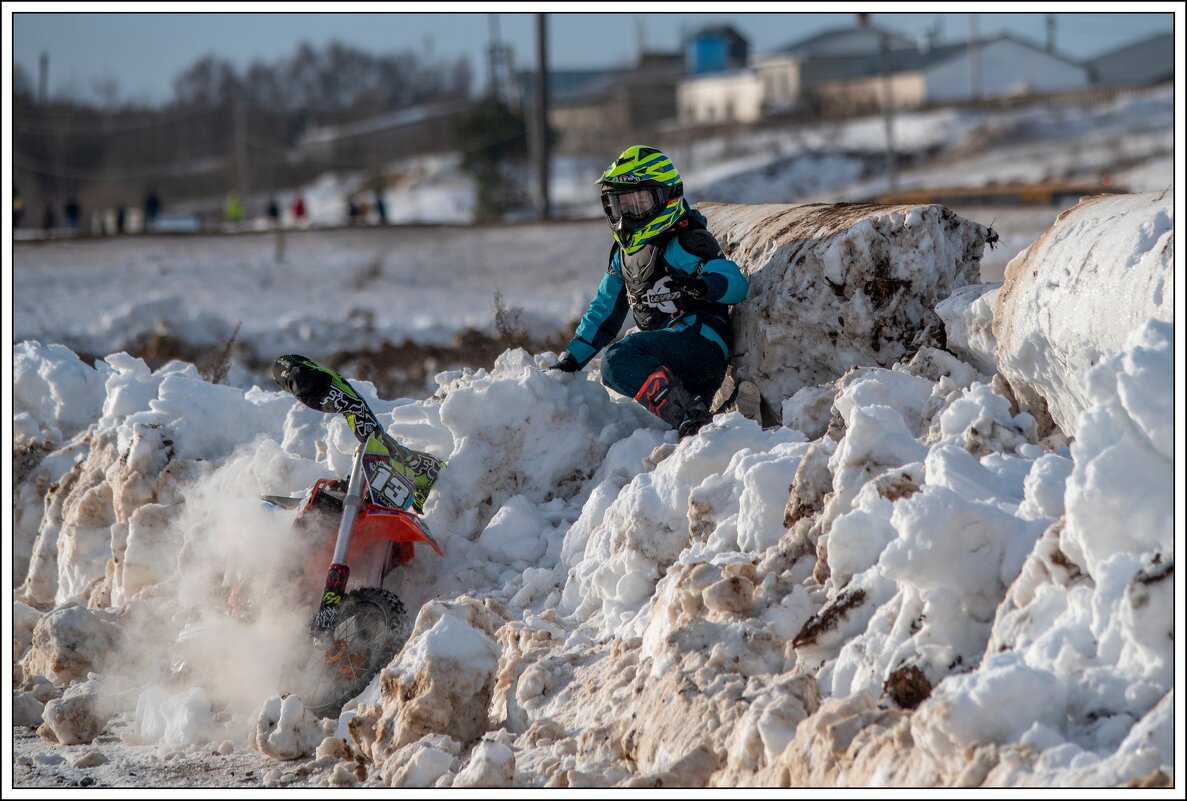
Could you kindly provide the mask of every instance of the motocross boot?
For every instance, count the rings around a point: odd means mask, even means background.
[[[677,431],[680,439],[696,433],[711,420],[712,416],[704,399],[690,393],[666,366],[662,366],[647,377],[634,399]]]

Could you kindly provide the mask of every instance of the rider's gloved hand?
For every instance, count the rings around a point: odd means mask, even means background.
[[[319,367],[306,357],[291,354],[278,357],[273,366],[273,376],[278,385],[290,393],[307,406],[325,412],[334,411],[333,407],[326,408],[326,399],[332,385],[332,375]]]
[[[559,370],[563,372],[570,373],[576,372],[581,369],[579,363],[567,350],[560,359],[556,363],[549,365],[548,370]]]
[[[680,290],[683,297],[676,301],[679,306],[681,300],[697,302],[702,301],[707,297],[709,289],[707,282],[702,277],[682,273],[673,269],[669,277],[669,286]]]

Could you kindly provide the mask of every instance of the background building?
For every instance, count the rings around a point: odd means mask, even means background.
[[[739,69],[747,65],[749,58],[749,43],[737,30],[730,26],[715,26],[700,30],[689,39],[685,47],[685,56],[687,72],[694,75]]]
[[[1093,70],[1054,51],[1006,34],[980,40],[939,44],[929,37],[917,41],[861,23],[853,28],[832,29],[755,58],[746,67],[729,71],[691,73],[679,83],[677,100],[681,124],[750,123],[792,112],[838,116],[878,111],[888,100],[894,108],[911,109],[947,103],[964,103],[1081,90],[1090,86]],[[1174,62],[1164,52],[1150,58],[1151,69],[1147,75],[1138,67],[1110,67],[1123,61],[1124,53],[1115,61],[1106,58],[1099,66],[1101,74],[1136,83],[1155,76],[1156,66]]]
[[[815,107],[823,114],[831,116],[880,110],[888,98],[895,109],[915,109],[925,106],[1070,91],[1087,88],[1090,82],[1088,69],[1038,46],[1007,35],[990,39],[946,45],[923,51],[916,49],[895,49],[868,61],[855,61],[847,68],[837,70],[832,78],[818,81],[811,91]]]
[[[644,52],[635,66],[626,70],[555,71],[549,73],[549,104],[548,123],[554,138],[553,145],[558,152],[602,151],[608,141],[644,140],[677,117],[676,88],[684,72],[683,57],[678,53]],[[533,97],[535,72],[522,72],[519,77],[524,97]]]
[[[1130,86],[1155,84],[1174,80],[1175,53],[1174,48],[1174,35],[1169,33],[1149,38],[1109,52],[1088,61],[1087,64],[1093,84],[1100,86]]]

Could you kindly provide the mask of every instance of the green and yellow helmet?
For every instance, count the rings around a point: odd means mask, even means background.
[[[625,253],[634,253],[677,222],[688,212],[683,196],[683,184],[676,167],[667,156],[656,148],[640,145],[627,148],[605,171],[596,183],[602,187],[601,196],[602,204],[617,242]]]

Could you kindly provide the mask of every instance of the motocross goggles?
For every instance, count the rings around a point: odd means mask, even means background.
[[[641,229],[662,210],[672,197],[672,187],[656,185],[626,187],[610,186],[602,190],[601,197],[603,209],[614,229],[621,231],[631,231]]]

